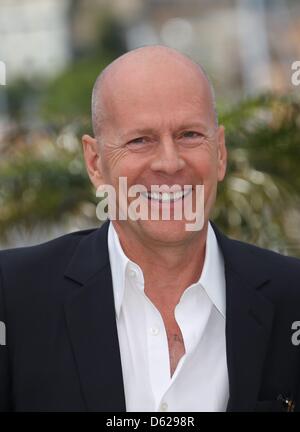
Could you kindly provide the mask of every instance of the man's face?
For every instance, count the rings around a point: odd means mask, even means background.
[[[206,79],[199,74],[184,67],[179,67],[152,65],[152,67],[130,68],[118,77],[118,74],[106,84],[105,103],[106,114],[98,141],[100,155],[98,166],[102,176],[101,183],[114,185],[118,198],[119,178],[126,177],[128,189],[133,185],[144,185],[150,193],[151,185],[180,185],[183,189],[185,185],[193,185],[188,199],[192,198],[194,211],[196,200],[196,185],[204,185],[205,228],[216,196],[217,183],[224,178],[226,163],[226,154],[223,128],[216,128],[210,92]],[[187,219],[175,220],[129,220],[118,222],[127,235],[137,236],[144,241],[152,241],[166,243],[187,242],[199,233],[186,230]],[[159,206],[160,214],[164,203],[146,198],[148,206]],[[135,199],[128,198],[128,206]]]

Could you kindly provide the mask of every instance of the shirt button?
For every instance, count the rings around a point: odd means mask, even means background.
[[[160,407],[160,411],[165,412],[168,410],[168,404],[166,402],[162,402],[164,403],[161,403]]]
[[[160,330],[156,327],[151,327],[150,329],[150,333],[155,336],[156,335],[158,335],[159,331]]]

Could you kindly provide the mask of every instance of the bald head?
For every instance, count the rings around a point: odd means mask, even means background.
[[[205,95],[207,103],[207,109],[212,117],[215,127],[218,124],[215,103],[214,91],[208,77],[201,66],[196,63],[186,56],[176,50],[165,46],[156,45],[138,48],[126,53],[112,62],[100,73],[95,82],[92,94],[92,118],[94,135],[99,136],[101,131],[101,127],[104,121],[109,119],[109,108],[113,103],[114,95],[118,92],[119,99],[126,105],[126,93],[132,84],[136,90],[138,84],[142,88],[148,87],[159,80],[168,83],[171,81],[193,80],[198,83],[201,90]],[[138,97],[143,98],[143,92],[141,91]]]

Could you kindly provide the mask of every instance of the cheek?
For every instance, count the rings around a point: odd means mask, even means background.
[[[112,170],[110,171],[117,169],[118,166],[124,158],[125,151],[122,148],[118,148],[106,146],[103,150],[103,163],[107,171]]]
[[[215,155],[209,152],[204,152],[198,155],[193,161],[194,170],[196,174],[198,179],[202,181],[203,183],[208,185],[217,181],[218,171],[218,166],[217,159]]]
[[[124,171],[124,163],[126,160],[126,153],[123,149],[109,148],[108,146],[103,150],[102,157],[102,165],[103,173],[104,177],[108,182],[113,184],[118,177],[122,176]]]
[[[143,173],[146,169],[147,161],[139,155],[131,153],[125,149],[117,149],[119,150],[109,151],[105,152],[103,159],[103,169],[104,177],[108,180],[110,184],[116,184],[117,186],[120,177],[126,177],[129,185],[135,183],[135,179]]]

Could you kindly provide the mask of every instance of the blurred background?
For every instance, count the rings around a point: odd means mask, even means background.
[[[300,60],[300,0],[138,0],[0,0],[0,248],[35,244],[74,230],[98,226],[99,222],[95,217],[96,196],[85,171],[80,141],[82,133],[91,133],[90,102],[92,86],[97,75],[109,62],[128,50],[145,45],[159,43],[176,48],[202,64],[209,75],[215,88],[220,122],[225,125],[229,159],[228,175],[221,186],[213,219],[230,236],[291,255],[300,256],[300,86],[298,80],[292,79],[294,62]]]

